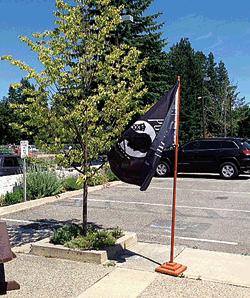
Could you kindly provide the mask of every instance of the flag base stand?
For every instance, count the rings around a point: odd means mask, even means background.
[[[7,291],[16,290],[20,289],[20,285],[15,281],[7,281],[5,280],[5,276],[4,263],[0,263],[0,295],[6,294]],[[13,255],[14,257],[14,254]]]
[[[187,269],[187,266],[184,266],[180,264],[174,262],[172,263],[168,262],[170,263],[166,263],[160,266],[155,269],[158,273],[159,272],[175,276],[177,276],[179,275]]]
[[[0,282],[0,295],[4,293],[6,293],[6,291],[16,290],[20,289],[20,285],[15,281],[10,281],[6,282]]]

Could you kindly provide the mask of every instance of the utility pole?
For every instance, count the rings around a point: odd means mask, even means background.
[[[203,88],[203,82],[210,81],[210,77],[206,77],[202,79],[201,86],[201,97],[202,107],[202,111],[203,127],[203,138],[205,138],[206,134],[205,125],[206,127],[205,118],[205,105],[204,101]]]

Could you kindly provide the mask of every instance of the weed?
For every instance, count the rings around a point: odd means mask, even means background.
[[[124,235],[121,228],[117,227],[116,228],[111,231],[113,232],[111,232],[113,237],[117,239],[123,236]]]
[[[116,266],[116,262],[114,261],[109,261],[109,262],[102,265],[105,267],[115,267]]]
[[[249,253],[242,253],[243,256],[249,256]]]

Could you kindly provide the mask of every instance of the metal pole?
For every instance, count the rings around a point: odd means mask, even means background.
[[[233,125],[232,110],[232,98],[231,93],[229,98],[230,102],[230,127],[231,137],[233,137]]]
[[[205,138],[205,106],[204,102],[203,89],[203,79],[202,81],[201,86],[201,90],[202,106],[202,110],[203,126],[203,138]]]
[[[180,95],[180,77],[178,77],[179,84],[178,89],[178,99],[177,116],[176,135],[175,154],[175,163],[174,180],[173,197],[172,216],[172,221],[171,240],[171,246],[170,259],[170,263],[173,263],[174,259],[174,250],[175,230],[175,222],[176,204],[176,200],[177,180],[177,174],[178,154],[178,141],[179,121],[179,115]]]
[[[24,190],[24,201],[26,202],[27,201],[26,188],[26,159],[24,159],[23,168],[23,176]]]

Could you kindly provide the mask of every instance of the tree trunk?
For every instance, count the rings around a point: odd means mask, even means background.
[[[87,232],[87,204],[88,188],[88,180],[87,178],[85,182],[84,180],[83,189],[83,219],[82,225],[83,229],[83,235],[86,236]]]

